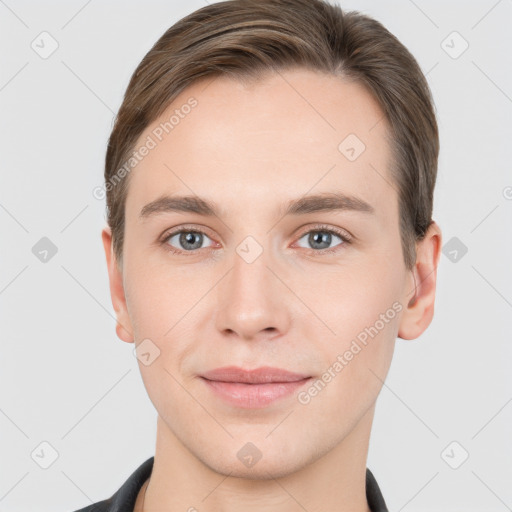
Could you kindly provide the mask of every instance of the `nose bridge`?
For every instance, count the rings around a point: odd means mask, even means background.
[[[287,327],[287,320],[286,307],[280,299],[279,289],[282,285],[267,266],[273,267],[273,260],[271,252],[266,246],[254,237],[248,236],[233,250],[231,270],[224,280],[219,288],[219,307],[217,319],[219,330],[224,331],[228,330],[236,333],[241,337],[250,339],[262,331],[272,329],[281,331]]]

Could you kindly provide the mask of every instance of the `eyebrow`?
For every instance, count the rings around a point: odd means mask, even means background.
[[[307,196],[294,200],[289,201],[286,205],[284,211],[283,216],[292,215],[294,216],[318,212],[335,211],[353,211],[372,214],[375,212],[374,208],[368,203],[357,197],[337,192],[328,192],[319,194]],[[138,216],[143,219],[153,216],[160,213],[175,212],[182,212],[195,213],[206,217],[220,216],[220,212],[214,203],[206,199],[195,196],[169,196],[165,195],[145,205]]]

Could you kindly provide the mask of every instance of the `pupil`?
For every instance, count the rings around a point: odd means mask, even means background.
[[[331,238],[331,234],[326,232],[318,232],[312,235],[311,234],[312,241],[312,245],[314,245],[318,243],[322,244],[322,242],[324,243],[324,247],[319,247],[321,248],[325,248],[329,246],[330,244]]]
[[[182,246],[194,249],[195,248],[200,248],[202,244],[200,236],[201,235],[200,233],[188,232],[189,233],[182,234],[181,237],[180,241],[182,245]],[[194,238],[196,238],[199,240],[194,243]],[[190,247],[191,244],[194,247]]]

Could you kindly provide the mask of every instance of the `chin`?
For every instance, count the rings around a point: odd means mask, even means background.
[[[302,468],[298,461],[288,461],[285,467],[279,457],[261,458],[258,462],[251,467],[247,467],[237,460],[234,464],[232,459],[224,461],[217,460],[212,464],[208,464],[208,461],[203,461],[211,470],[219,474],[230,477],[251,480],[270,480],[276,478],[282,478]]]
[[[204,446],[205,451],[197,450],[196,444],[194,454],[196,458],[213,471],[221,475],[244,479],[265,480],[284,477],[300,470],[321,456],[321,450],[311,447],[312,453],[308,453],[308,447],[304,440],[295,439],[290,435],[269,440],[272,435],[266,439],[267,429],[265,436],[249,435],[237,436],[225,443],[218,443],[215,448]]]

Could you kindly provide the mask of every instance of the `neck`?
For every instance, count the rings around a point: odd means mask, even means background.
[[[340,512],[370,512],[366,498],[365,478],[369,439],[374,412],[373,405],[349,434],[328,452],[310,463],[299,467],[293,471],[283,470],[281,474],[266,472],[266,476],[256,479],[234,476],[234,471],[216,471],[193,453],[179,441],[159,415],[157,425],[157,438],[154,463],[150,479],[140,491],[134,512],[151,512],[159,510],[176,511],[233,512],[241,510],[264,512],[301,512],[305,510],[330,510]]]

